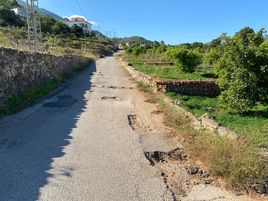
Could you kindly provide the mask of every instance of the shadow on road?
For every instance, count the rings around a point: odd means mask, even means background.
[[[75,128],[80,115],[82,114],[86,107],[85,95],[91,88],[91,78],[96,69],[95,63],[75,78],[67,88],[58,95],[58,100],[47,102],[38,109],[30,108],[18,114],[13,115],[0,120],[0,201],[29,201],[38,200],[40,193],[40,189],[48,183],[48,178],[54,176],[50,172],[51,166],[55,158],[61,158],[64,154],[64,148],[70,143],[72,130]],[[72,167],[60,167],[56,174],[71,176]]]

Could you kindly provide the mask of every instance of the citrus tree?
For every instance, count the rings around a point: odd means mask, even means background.
[[[228,108],[237,112],[243,112],[248,111],[254,107],[257,103],[267,103],[268,75],[268,46],[267,42],[264,42],[264,30],[262,29],[256,33],[252,28],[247,27],[236,33],[233,38],[225,37],[224,53],[217,63],[216,68],[219,77],[218,84],[222,90],[221,99],[223,104]]]
[[[193,72],[195,67],[200,64],[202,63],[202,56],[197,49],[189,49],[185,47],[171,47],[169,48],[168,48],[164,55],[165,58],[171,60],[173,60],[175,64],[179,69],[180,70],[184,72]]]

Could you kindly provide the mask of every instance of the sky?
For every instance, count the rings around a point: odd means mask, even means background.
[[[82,15],[92,21],[98,23],[102,33],[118,37],[141,36],[151,40],[163,41],[169,44],[178,44],[188,42],[208,42],[224,33],[231,35],[248,25],[256,30],[263,28],[268,28],[268,0],[39,0],[39,6],[55,13],[61,16]],[[99,29],[96,25],[93,29]]]

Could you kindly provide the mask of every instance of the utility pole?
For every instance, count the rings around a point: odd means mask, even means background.
[[[28,39],[29,47],[30,51],[39,52],[41,52],[42,32],[41,31],[41,24],[39,16],[39,7],[38,0],[27,0],[26,5],[27,16],[28,34]]]
[[[99,35],[98,40],[99,38],[99,43],[101,43],[101,37],[100,36],[101,32],[100,25],[98,25],[98,29]]]

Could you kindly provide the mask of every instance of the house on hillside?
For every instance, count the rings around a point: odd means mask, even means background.
[[[57,21],[64,23],[70,27],[71,27],[74,25],[76,25],[83,28],[85,32],[86,31],[91,31],[92,29],[93,22],[91,22],[84,17],[83,16],[75,15],[68,17],[63,18],[63,17],[58,16],[58,15],[47,10],[42,8],[39,8],[39,11],[40,15],[47,16],[52,18]],[[27,18],[26,6],[26,2],[21,0],[17,0],[17,2],[19,6],[15,8],[12,9],[12,12],[13,10],[15,14],[23,18]]]
[[[27,16],[26,9],[23,7],[16,7],[18,8],[11,9],[15,14],[23,18],[27,18]]]
[[[85,32],[86,31],[90,31],[92,30],[91,26],[92,28],[92,23],[88,21],[85,17],[76,15],[70,17],[66,17],[63,19],[65,19],[64,23],[68,25],[69,27],[73,27],[71,26],[76,25],[83,28]]]

